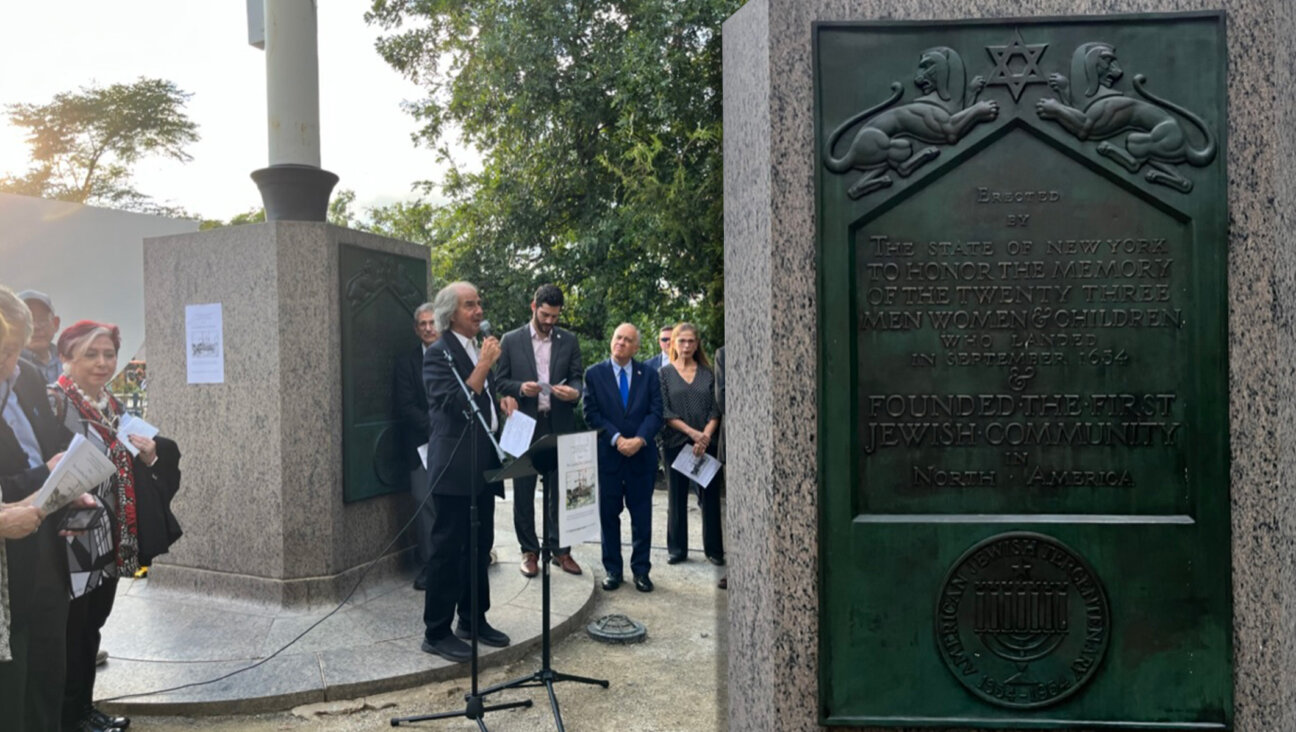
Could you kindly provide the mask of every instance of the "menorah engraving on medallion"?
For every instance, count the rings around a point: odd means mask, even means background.
[[[1031,708],[1051,705],[1077,692],[1096,672],[1108,642],[1109,612],[1105,591],[1091,567],[1076,553],[1050,536],[1029,532],[1011,532],[988,538],[969,549],[951,568],[937,595],[935,618],[936,641],[943,660],[958,681],[983,700],[1004,707]]]
[[[1030,663],[1045,657],[1055,651],[1068,634],[1067,599],[1067,584],[1063,582],[1037,582],[1027,579],[1020,580],[976,582],[974,629],[991,652],[1017,665],[1019,673],[1009,679],[1006,683],[1017,683],[1024,679]],[[1023,575],[1029,576],[1030,564],[1023,562]]]

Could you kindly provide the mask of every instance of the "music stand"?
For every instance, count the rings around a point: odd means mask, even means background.
[[[545,509],[542,513],[542,539],[540,549],[540,562],[542,569],[542,642],[541,668],[533,673],[489,687],[481,691],[481,697],[509,688],[545,687],[559,732],[565,732],[554,688],[555,682],[570,681],[609,687],[609,681],[567,674],[554,670],[551,665],[550,612],[550,578],[551,540],[547,509],[551,491],[557,489],[547,480],[542,480],[542,501]],[[558,434],[550,433],[535,441],[526,453],[498,470],[486,473],[488,482],[524,477],[538,476],[557,470],[557,450]]]

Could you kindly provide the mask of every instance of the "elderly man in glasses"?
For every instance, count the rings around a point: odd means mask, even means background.
[[[32,327],[30,340],[21,353],[21,357],[35,366],[44,383],[48,385],[56,381],[61,373],[61,363],[53,343],[60,329],[60,320],[55,314],[50,297],[43,292],[28,289],[19,293],[18,298],[24,302],[30,310]]]

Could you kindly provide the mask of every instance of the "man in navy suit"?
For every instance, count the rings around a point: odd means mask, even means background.
[[[623,507],[629,510],[632,527],[631,568],[636,589],[643,592],[652,592],[653,584],[650,578],[651,506],[657,459],[654,437],[662,425],[662,403],[659,378],[656,371],[633,359],[639,347],[640,335],[636,327],[624,322],[617,327],[612,338],[610,359],[591,366],[585,373],[584,417],[588,426],[598,430],[599,509],[602,532],[602,559],[606,575],[602,587],[609,591],[617,589],[623,581],[623,561],[620,545],[620,514]]]
[[[404,469],[409,471],[413,501],[418,514],[415,534],[417,565],[413,589],[420,591],[426,588],[425,568],[431,553],[432,504],[427,498],[428,482],[426,471],[418,454],[418,448],[427,442],[429,430],[427,397],[423,382],[423,362],[427,351],[440,335],[436,327],[433,304],[429,302],[421,305],[414,311],[414,332],[421,343],[407,348],[396,360],[394,366],[393,393],[394,415],[398,421],[399,451],[398,455]]]
[[[493,405],[499,393],[490,371],[500,354],[499,341],[492,336],[484,339],[479,349],[474,343],[483,319],[482,302],[474,285],[457,281],[439,291],[432,302],[436,325],[442,336],[425,351],[423,373],[428,403],[429,443],[427,466],[433,511],[430,559],[426,567],[427,587],[424,612],[425,634],[421,649],[455,662],[471,658],[470,646],[460,639],[471,638],[472,602],[469,556],[476,551],[478,641],[499,648],[510,644],[510,637],[485,622],[490,600],[487,570],[494,533],[494,497],[503,497],[502,482],[487,484],[483,473],[499,467],[499,459],[488,434],[473,412],[457,376],[465,382],[481,414],[493,433],[502,422]],[[476,503],[479,524],[478,541],[473,546],[470,536],[470,509]],[[507,414],[518,408],[515,399],[505,396],[499,402]],[[450,632],[457,608],[458,625]]]

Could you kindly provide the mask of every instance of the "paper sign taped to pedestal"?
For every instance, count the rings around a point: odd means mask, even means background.
[[[189,305],[185,305],[186,351],[187,383],[224,383],[223,333],[222,303]]]

